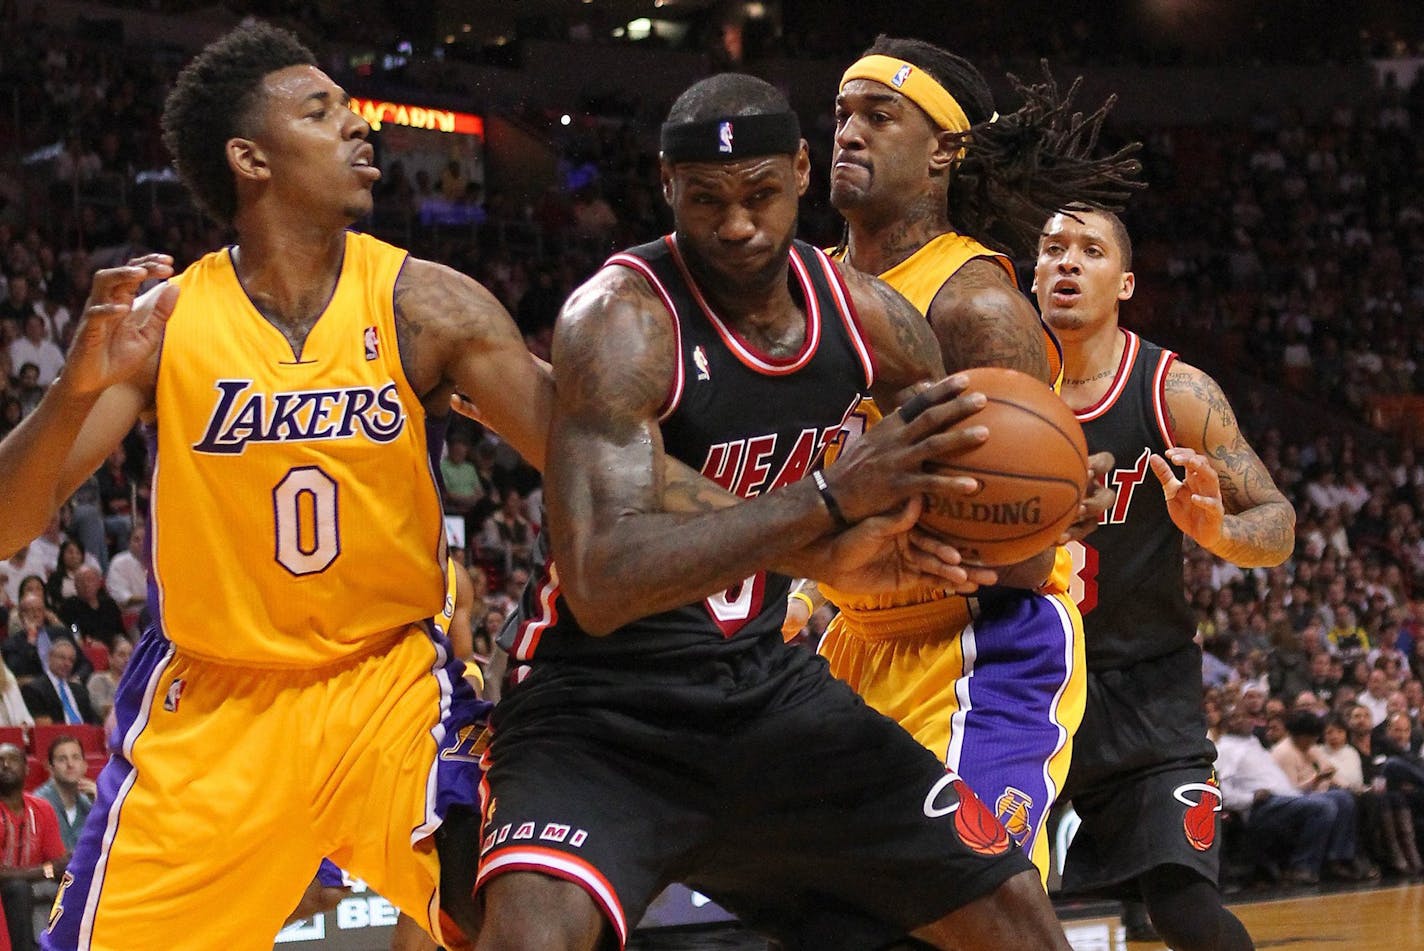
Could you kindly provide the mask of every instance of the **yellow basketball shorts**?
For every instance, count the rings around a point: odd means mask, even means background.
[[[895,720],[964,779],[1034,861],[1046,883],[1049,839],[1043,832],[1048,814],[1066,779],[1072,753],[1072,740],[1085,712],[1086,680],[1081,616],[1068,595],[1043,595],[1008,589],[991,589],[972,599],[954,598],[897,608],[844,611],[832,621],[819,647],[834,675],[851,685],[872,707]]]
[[[118,690],[111,759],[99,778],[96,801],[61,885],[42,944],[46,949],[258,949],[267,950],[325,857],[362,879],[439,939],[439,862],[431,839],[447,807],[457,802],[474,806],[478,792],[478,757],[468,750],[488,709],[466,685],[442,635],[415,624],[370,653],[318,670],[251,669],[220,664],[185,654],[154,629],[143,635]]]

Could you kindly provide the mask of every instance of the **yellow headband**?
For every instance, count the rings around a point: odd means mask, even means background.
[[[881,83],[900,93],[925,111],[938,128],[957,133],[967,132],[972,125],[957,101],[925,71],[903,60],[888,56],[876,54],[867,56],[852,64],[843,74],[840,84],[842,90],[848,82],[857,79],[866,79]]]

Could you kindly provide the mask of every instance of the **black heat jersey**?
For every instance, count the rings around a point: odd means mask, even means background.
[[[1117,492],[1116,504],[1104,514],[1098,528],[1082,541],[1083,552],[1075,552],[1077,582],[1083,586],[1078,602],[1084,621],[1086,660],[1090,671],[1122,668],[1176,651],[1192,643],[1196,624],[1183,592],[1183,534],[1171,521],[1161,488],[1148,463],[1150,453],[1161,453],[1174,445],[1163,400],[1166,374],[1176,355],[1125,330],[1126,342],[1121,362],[1109,391],[1100,402],[1076,414],[1082,425],[1090,452],[1111,451],[1116,467],[1108,479]]]
[[[661,299],[673,322],[678,358],[660,420],[665,451],[732,492],[748,499],[806,476],[873,379],[873,357],[857,325],[847,291],[825,254],[796,240],[790,252],[790,285],[806,316],[805,342],[799,354],[783,359],[760,354],[715,314],[691,277],[673,235],[612,256],[605,266],[625,267],[641,275]],[[566,658],[599,662],[635,656],[640,665],[688,662],[742,652],[767,637],[779,641],[791,578],[761,571],[728,590],[693,604],[647,617],[597,639],[581,630],[560,593],[557,567],[541,544],[541,562],[522,598],[519,621],[504,630],[512,665]]]

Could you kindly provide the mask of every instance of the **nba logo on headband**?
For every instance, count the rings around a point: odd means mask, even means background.
[[[913,68],[910,64],[905,64],[898,69],[891,80],[891,85],[898,89],[907,81],[912,72]]]
[[[733,150],[733,124],[729,121],[722,121],[718,127],[718,152],[724,154],[732,154]]]

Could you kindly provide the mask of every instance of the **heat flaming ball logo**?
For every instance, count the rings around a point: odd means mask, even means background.
[[[1215,782],[1182,784],[1173,791],[1174,798],[1188,807],[1183,816],[1184,833],[1188,841],[1196,851],[1205,852],[1213,846],[1216,828],[1216,813],[1222,809],[1222,794]],[[1198,797],[1192,798],[1189,793],[1200,793]]]

